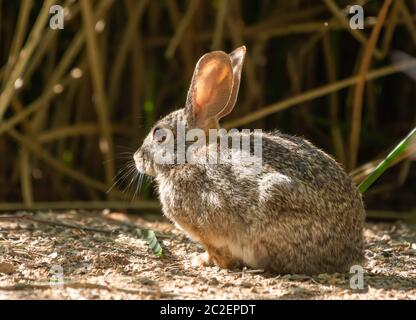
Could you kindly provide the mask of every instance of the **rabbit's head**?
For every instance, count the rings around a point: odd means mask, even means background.
[[[201,129],[206,133],[211,129],[219,129],[219,120],[231,112],[236,102],[240,84],[241,74],[246,48],[242,46],[229,54],[221,51],[210,52],[201,57],[196,66],[188,93],[185,107],[169,114],[155,124],[141,146],[134,155],[136,166],[139,172],[155,177],[159,172],[170,169],[172,165],[176,165],[175,156],[178,137],[178,126],[187,130],[196,128]],[[173,153],[166,155],[167,146],[174,146]],[[166,159],[170,156],[173,162]]]

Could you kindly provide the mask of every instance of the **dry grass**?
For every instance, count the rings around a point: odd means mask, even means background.
[[[230,50],[242,44],[248,47],[238,111],[226,119],[225,127],[240,126],[282,130],[307,137],[331,153],[351,170],[358,164],[367,166],[355,177],[358,182],[373,168],[377,159],[414,126],[414,83],[407,78],[391,75],[415,69],[416,47],[414,5],[411,1],[398,0],[381,10],[385,1],[299,1],[261,2],[229,0],[220,1],[142,0],[64,1],[53,1],[62,4],[66,11],[65,30],[52,30],[47,27],[49,1],[4,1],[0,3],[0,154],[8,156],[0,158],[0,200],[10,202],[22,202],[28,208],[34,208],[35,202],[75,200],[125,200],[119,184],[107,195],[116,171],[125,167],[135,149],[154,121],[183,102],[195,62],[205,52],[212,49]],[[346,13],[350,3],[364,5],[366,30],[350,30]],[[391,53],[397,48],[409,54],[409,59],[391,62]],[[152,191],[147,185],[142,194],[143,199],[153,198]],[[401,182],[410,176],[408,171],[402,171]]]

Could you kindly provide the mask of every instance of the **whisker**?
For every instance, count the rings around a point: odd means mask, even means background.
[[[136,149],[132,147],[121,145],[117,145],[116,148],[119,149],[123,149],[129,151],[133,153],[137,150]]]
[[[138,171],[134,159],[134,154],[136,150],[126,146],[117,146],[117,148],[128,150],[129,151],[124,151],[117,154],[116,158],[105,161],[125,160],[125,164],[120,168],[113,179],[113,183],[106,193],[110,193],[117,185],[121,188],[121,192],[123,193],[126,200],[127,200],[132,196],[131,200],[135,200],[139,198],[143,186],[145,181],[152,181],[153,179]]]
[[[116,175],[115,180],[111,187],[110,188],[107,192],[107,195],[115,186],[120,184],[120,182],[122,183],[133,171],[131,170],[127,172],[126,171],[123,175],[117,176],[119,175]]]
[[[108,193],[117,185],[121,185],[136,169],[134,163],[134,161],[130,161],[132,162],[127,163],[127,165],[119,170],[113,180],[114,182],[110,188],[107,192]]]
[[[116,152],[118,153],[115,155],[120,156],[124,155],[123,156],[127,155],[133,158],[134,154],[134,152],[128,151],[120,151],[122,152]]]
[[[122,156],[124,157],[120,157],[104,160],[103,159],[102,164],[105,164],[111,161],[113,162],[119,160],[131,160],[129,159],[134,157]]]
[[[130,181],[130,182],[127,187],[128,190],[131,186],[133,182],[137,177],[137,173],[138,174],[137,172],[135,176],[134,174],[133,176]]]
[[[140,173],[139,174],[138,183],[137,181],[135,192],[133,196],[133,200],[139,197],[143,182],[144,174]]]

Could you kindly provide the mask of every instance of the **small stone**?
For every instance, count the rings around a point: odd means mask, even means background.
[[[209,286],[210,285],[211,285],[215,286],[219,284],[219,281],[214,277],[212,278],[208,281]]]
[[[149,278],[140,278],[139,281],[141,284],[149,286],[153,286],[157,284],[157,282]]]
[[[380,240],[382,242],[386,243],[390,241],[391,239],[391,237],[389,235],[385,234],[385,236],[384,234]]]
[[[49,255],[47,256],[50,258],[55,259],[58,255],[58,253],[56,252],[54,252]]]
[[[416,250],[416,243],[412,243],[411,248],[414,250]]]
[[[240,286],[245,288],[249,288],[253,287],[253,284],[249,282],[245,281],[242,281],[240,284]]]
[[[388,257],[392,256],[392,252],[390,250],[386,249],[382,252],[381,251],[381,255],[384,257]]]
[[[287,279],[289,280],[296,281],[305,281],[310,279],[310,277],[305,275],[299,274],[291,274],[293,275],[288,275]]]
[[[204,285],[202,287],[201,285],[198,289],[200,290],[198,291],[203,291],[204,292],[208,291],[208,286]]]
[[[308,291],[305,288],[301,287],[296,287],[292,289],[292,293],[296,295],[305,293],[306,292]]]
[[[11,274],[15,272],[15,267],[12,263],[6,262],[0,262],[0,273]]]

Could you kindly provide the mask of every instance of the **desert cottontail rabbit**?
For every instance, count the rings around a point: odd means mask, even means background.
[[[243,62],[246,49],[241,47],[229,54],[219,51],[207,53],[197,63],[184,108],[173,112],[157,122],[134,156],[137,169],[142,173],[155,177],[164,214],[193,239],[201,243],[207,252],[205,263],[214,263],[223,268],[246,266],[253,268],[270,270],[280,273],[314,274],[328,272],[346,272],[352,265],[363,263],[363,238],[362,231],[365,214],[361,195],[347,174],[334,159],[304,139],[276,132],[262,134],[262,164],[259,170],[253,170],[237,163],[212,164],[203,161],[163,163],[155,160],[158,145],[167,141],[178,143],[178,126],[183,126],[186,131],[197,128],[207,135],[214,129],[219,129],[219,119],[231,112],[237,99]],[[206,154],[207,150],[218,145],[216,140],[193,150],[193,155],[197,158]],[[239,133],[242,137],[248,133]]]

